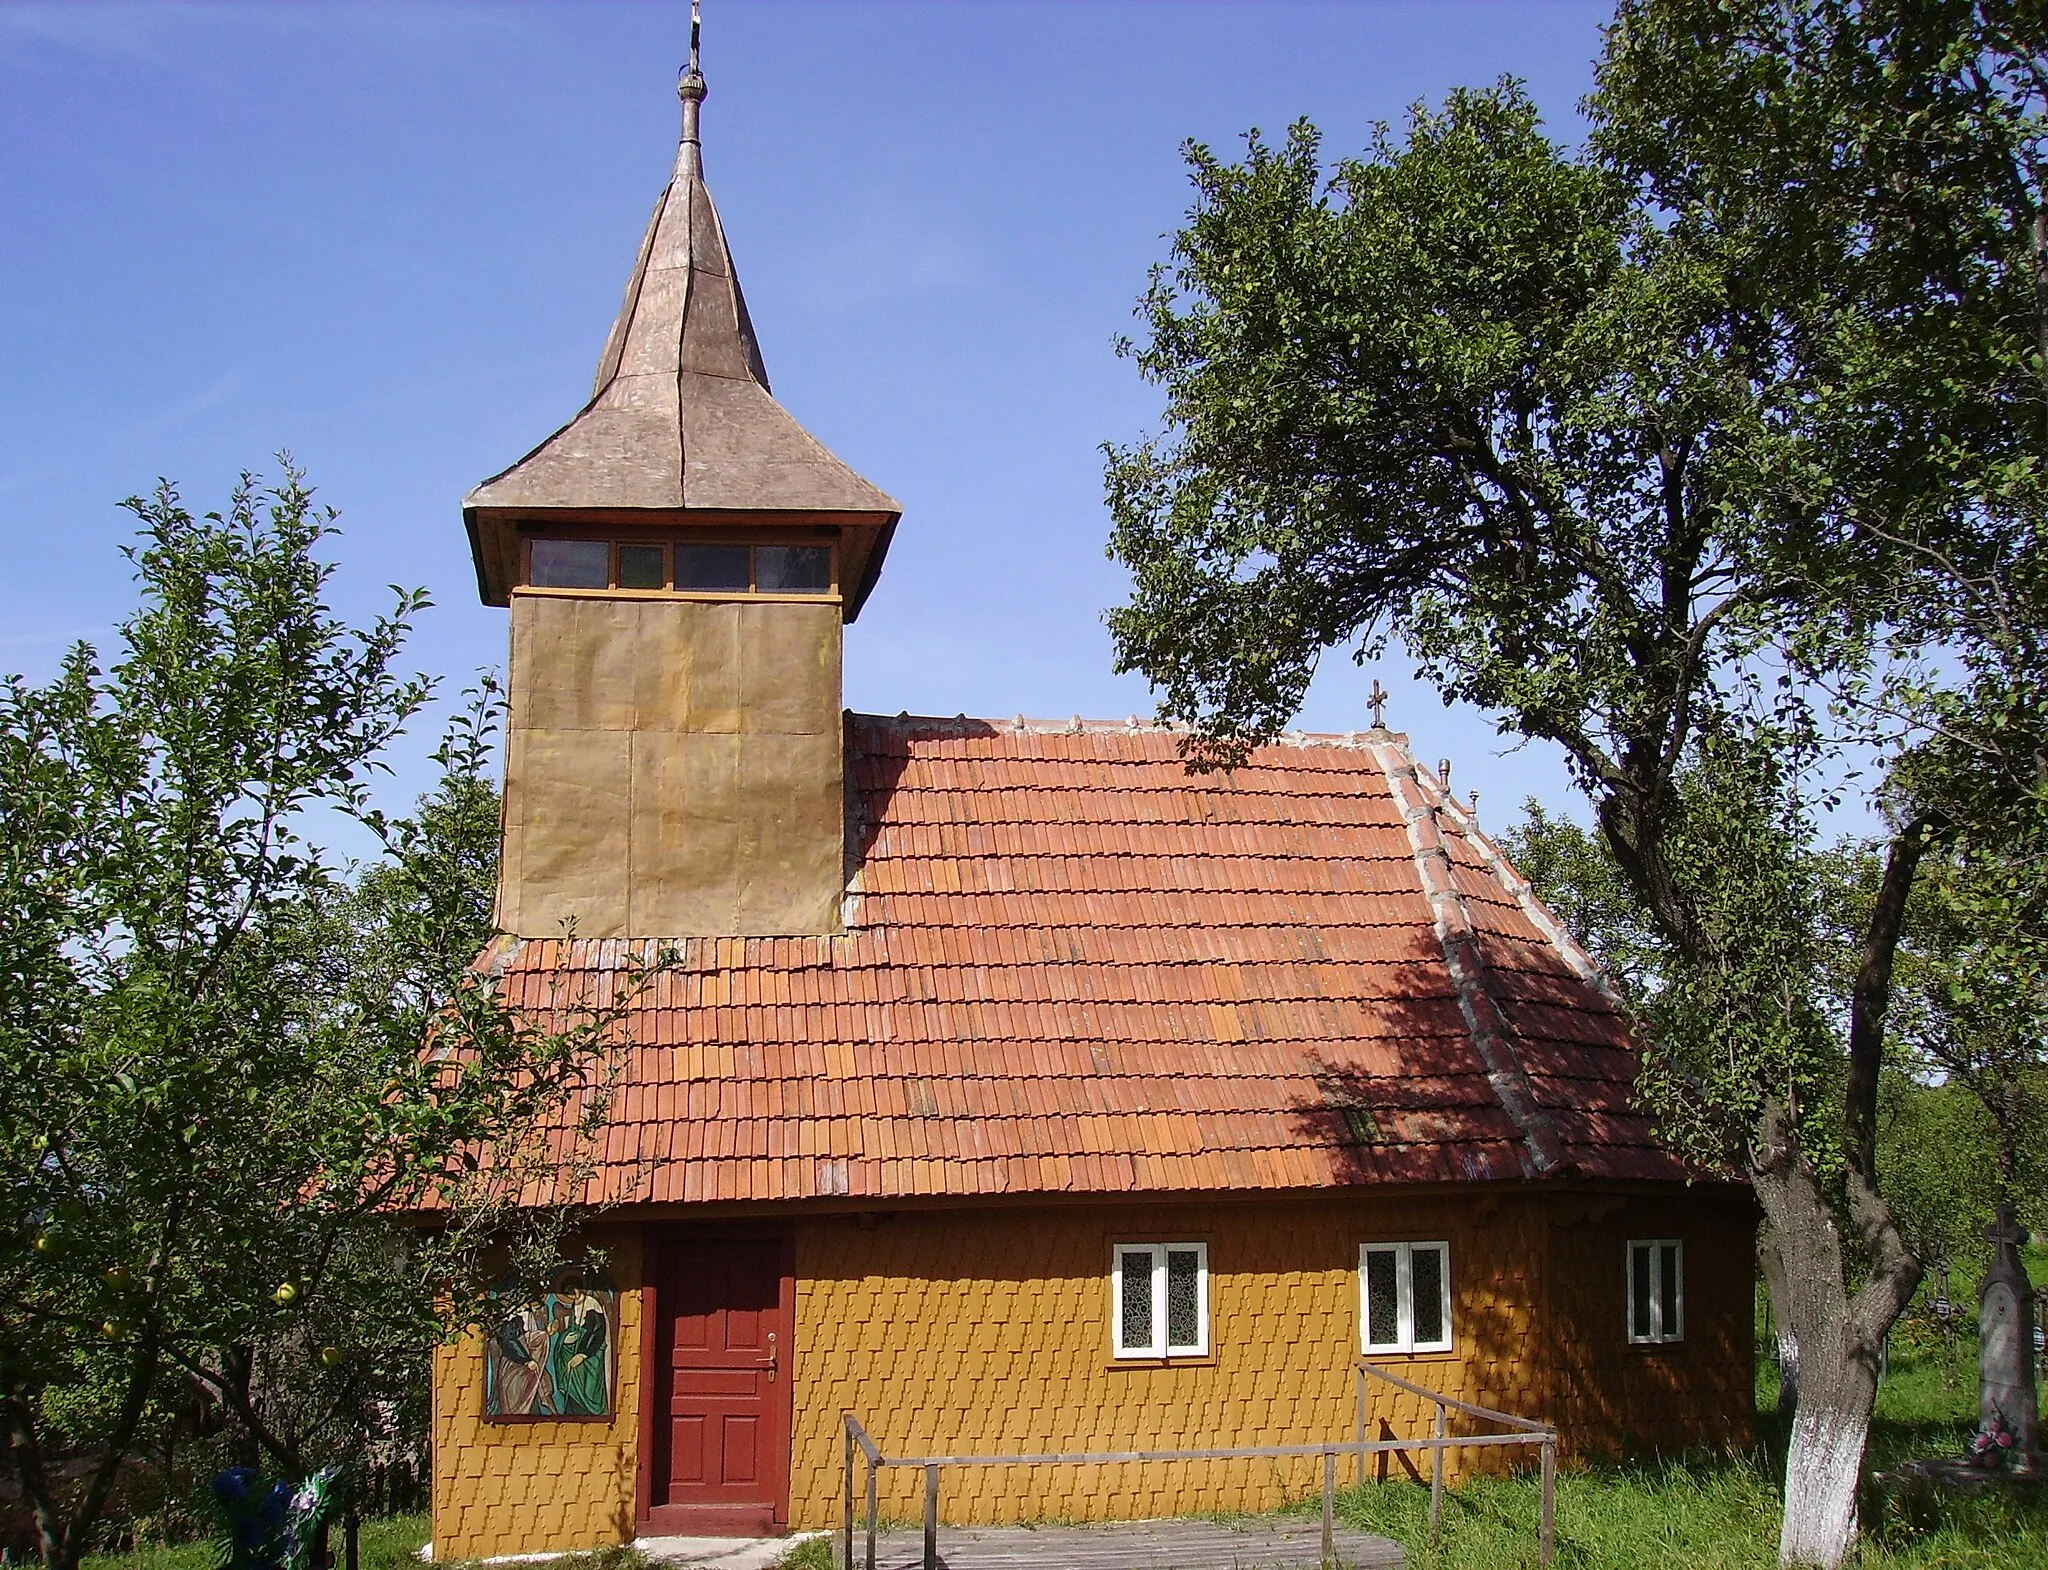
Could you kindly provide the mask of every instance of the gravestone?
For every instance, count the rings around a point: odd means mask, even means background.
[[[2034,1295],[2017,1250],[2027,1236],[2009,1204],[1998,1207],[1997,1218],[1985,1235],[1995,1248],[1980,1294],[1980,1432],[2001,1428],[2012,1435],[2012,1463],[2015,1470],[2031,1470],[2038,1460],[2038,1404],[2033,1355]]]

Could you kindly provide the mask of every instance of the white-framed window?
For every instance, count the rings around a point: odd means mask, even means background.
[[[1675,1239],[1630,1240],[1627,1253],[1628,1340],[1632,1343],[1667,1343],[1683,1339],[1683,1242]]]
[[[1446,1351],[1452,1348],[1450,1278],[1447,1241],[1362,1243],[1359,1254],[1360,1319],[1363,1350],[1368,1353],[1398,1353]]]
[[[1113,1246],[1111,1289],[1113,1351],[1118,1358],[1161,1358],[1208,1354],[1209,1281],[1206,1244],[1198,1242],[1117,1244]]]

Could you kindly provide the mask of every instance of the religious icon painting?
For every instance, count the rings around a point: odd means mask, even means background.
[[[494,1296],[491,1322],[486,1323],[484,1417],[506,1421],[604,1419],[614,1416],[619,1293],[608,1285],[592,1280],[563,1280],[534,1298],[508,1287]]]

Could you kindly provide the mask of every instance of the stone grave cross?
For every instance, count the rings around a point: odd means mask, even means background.
[[[1985,1236],[1995,1247],[1980,1295],[1980,1425],[1999,1423],[2012,1432],[2015,1470],[2030,1470],[2038,1449],[2038,1407],[2032,1343],[2034,1316],[2033,1292],[2017,1250],[2027,1237],[2010,1204],[2002,1204]]]

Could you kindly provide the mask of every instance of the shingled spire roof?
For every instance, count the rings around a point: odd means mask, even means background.
[[[509,586],[513,529],[518,521],[550,513],[612,518],[642,512],[731,514],[823,515],[817,521],[855,526],[849,617],[873,581],[900,506],[830,453],[774,399],[722,226],[703,177],[699,120],[706,87],[694,51],[678,84],[683,124],[673,173],[653,212],[600,363],[591,399],[573,419],[515,464],[476,487],[464,501],[485,600],[502,604]]]

